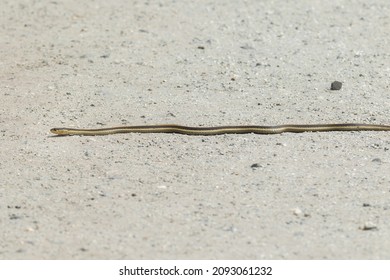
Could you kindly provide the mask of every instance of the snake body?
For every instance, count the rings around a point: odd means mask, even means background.
[[[93,129],[60,128],[53,128],[49,131],[57,135],[83,135],[87,136],[98,135],[107,135],[121,133],[175,133],[189,135],[209,135],[232,134],[244,134],[248,133],[263,134],[278,134],[286,132],[298,133],[307,132],[319,132],[342,131],[390,131],[390,125],[361,124],[351,123],[346,123],[342,124],[300,124],[269,126],[228,126],[206,127],[191,127],[172,124],[154,125],[128,126]]]

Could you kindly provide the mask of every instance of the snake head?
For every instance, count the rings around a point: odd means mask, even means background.
[[[51,130],[50,128],[50,132],[57,135],[68,135],[67,129],[65,128],[52,128]]]

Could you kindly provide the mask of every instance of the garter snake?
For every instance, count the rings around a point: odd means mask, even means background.
[[[291,124],[272,126],[227,126],[205,127],[191,127],[172,124],[154,125],[128,126],[93,129],[61,128],[53,128],[49,131],[55,134],[64,136],[67,135],[84,135],[88,136],[97,135],[105,135],[121,133],[174,133],[190,135],[209,135],[232,134],[243,134],[247,133],[264,134],[278,134],[286,132],[298,133],[307,132],[319,132],[342,131],[390,131],[390,125],[361,124],[351,123],[345,123],[341,124]]]

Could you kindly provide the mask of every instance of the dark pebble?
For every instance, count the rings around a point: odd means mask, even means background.
[[[331,86],[331,90],[340,90],[342,87],[342,83],[338,81],[333,81],[335,82],[332,82]]]

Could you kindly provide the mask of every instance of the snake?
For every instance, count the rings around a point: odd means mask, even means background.
[[[52,128],[50,132],[60,136],[75,135],[93,136],[98,135],[108,135],[122,133],[173,133],[189,135],[203,135],[205,136],[227,134],[245,134],[249,133],[260,134],[279,134],[287,132],[295,133],[312,132],[350,131],[390,131],[390,125],[365,124],[351,123],[344,123],[340,124],[290,124],[271,126],[243,125],[244,126],[226,126],[204,127],[194,127],[171,124],[151,125],[129,126],[89,129],[67,128]]]

